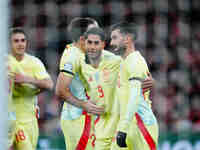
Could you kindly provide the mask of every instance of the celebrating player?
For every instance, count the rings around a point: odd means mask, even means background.
[[[104,50],[105,44],[105,37],[104,32],[101,28],[95,27],[90,29],[85,33],[85,37],[86,41],[85,43],[86,49],[85,60],[80,59],[81,68],[81,72],[83,76],[87,83],[86,90],[89,91],[89,95],[91,99],[96,105],[104,107],[105,111],[103,114],[98,115],[94,125],[96,141],[95,142],[95,150],[110,150],[110,148],[115,131],[116,127],[119,117],[118,104],[114,101],[116,85],[117,81],[117,76],[119,69],[119,65],[121,61],[121,57],[117,56],[112,53],[108,51]]]
[[[61,116],[61,127],[65,137],[66,150],[76,150],[85,149],[92,150],[92,145],[91,141],[94,140],[89,137],[94,138],[92,136],[91,116],[87,112],[94,114],[100,114],[104,112],[104,109],[95,105],[86,99],[88,99],[86,96],[85,89],[81,80],[81,76],[79,74],[79,66],[78,64],[79,58],[84,58],[85,46],[85,40],[83,34],[90,28],[94,26],[98,26],[97,22],[91,18],[80,18],[78,17],[73,19],[70,23],[68,27],[68,31],[70,35],[73,42],[72,44],[66,46],[66,48],[63,53],[60,63],[60,72],[57,80],[56,89],[56,95],[60,97],[64,102],[64,104]]]
[[[123,59],[123,62],[121,63],[119,76],[117,90],[117,97],[116,97],[119,102],[120,110],[120,119],[118,124],[117,131],[116,141],[118,148],[113,146],[112,149],[116,150],[120,147],[125,148],[126,146],[128,150],[156,150],[156,148],[158,137],[158,128],[157,121],[151,109],[151,102],[149,98],[149,91],[145,92],[142,91],[142,81],[148,78],[149,71],[145,60],[140,53],[140,52],[135,49],[135,45],[136,33],[137,29],[135,24],[122,22],[117,24],[113,25],[111,31],[111,45],[115,47],[115,51],[119,52]]]
[[[16,150],[35,150],[37,145],[38,135],[37,110],[36,111],[37,101],[37,95],[45,89],[51,90],[53,87],[53,83],[42,62],[37,58],[26,53],[27,48],[28,44],[28,37],[22,28],[12,28],[10,34],[11,52],[8,56],[8,63],[10,70],[11,77],[13,81],[12,102],[15,107],[16,111],[16,125],[14,146]]]
[[[85,56],[85,38],[83,35],[85,31],[92,27],[97,26],[96,21],[90,18],[76,18],[71,21],[68,27],[69,32],[73,41],[73,43],[67,46],[65,50],[61,59],[60,68],[60,72],[57,81],[56,89],[56,93],[59,97],[65,101],[62,112],[61,121],[61,125],[65,136],[66,148],[70,150],[84,148],[91,149],[91,144],[87,144],[94,140],[89,139],[91,138],[95,138],[95,135],[91,134],[92,131],[90,130],[94,124],[91,124],[91,116],[87,112],[91,114],[99,115],[104,113],[103,107],[98,106],[94,104],[87,100],[85,92],[85,86],[87,89],[87,85],[84,84],[84,80],[81,81],[82,77],[80,74],[80,60],[84,60]],[[144,87],[149,88],[149,81],[144,83]],[[152,85],[152,80],[150,80],[150,88]],[[91,95],[89,89],[88,91],[89,95]],[[73,129],[71,128],[73,125]]]

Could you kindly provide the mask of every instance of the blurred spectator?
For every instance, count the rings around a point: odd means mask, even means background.
[[[192,129],[195,131],[200,131],[200,108],[199,110],[200,106],[200,95],[193,95],[191,101],[191,106],[189,114],[189,118],[192,122],[193,124],[192,128],[193,127]]]

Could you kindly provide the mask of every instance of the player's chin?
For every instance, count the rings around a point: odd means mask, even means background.
[[[93,59],[96,58],[96,53],[89,53],[87,54],[89,58]]]
[[[18,51],[17,49],[17,54],[20,55],[24,54],[25,53],[25,49],[19,49]]]
[[[120,53],[119,49],[114,49],[116,50],[112,50],[111,52],[117,55],[121,54]]]

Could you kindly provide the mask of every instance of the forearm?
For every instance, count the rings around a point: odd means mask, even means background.
[[[104,113],[104,108],[99,106],[97,106],[91,102],[86,99],[80,99],[74,96],[70,90],[70,86],[73,78],[65,75],[62,73],[60,73],[57,80],[56,88],[56,92],[55,92],[57,96],[58,96],[60,100],[63,100],[75,106],[83,109],[90,113],[97,115]]]
[[[51,90],[53,89],[53,81],[50,79],[46,79],[40,80],[33,78],[32,79],[31,78],[29,83],[34,85],[41,89],[42,90],[46,89]]]
[[[66,90],[60,89],[61,90],[56,90],[56,94],[61,100],[65,100],[64,101],[73,105],[80,108],[83,108],[83,106],[85,102],[84,100],[79,99],[74,96],[73,95],[70,90],[69,88],[64,89]]]
[[[130,85],[129,94],[127,95],[130,95],[128,99],[125,107],[123,106],[124,111],[122,111],[121,122],[120,120],[119,130],[123,132],[128,132],[129,126],[131,124],[135,114],[137,111],[139,103],[139,99],[141,90],[141,83],[138,81],[131,81]]]
[[[55,94],[60,98],[58,99],[63,100],[73,105],[81,108],[83,107],[82,104],[84,103],[83,100],[81,100],[75,97],[71,92],[69,87],[70,87],[73,77],[66,76],[65,74],[61,72],[59,75],[57,80]]]

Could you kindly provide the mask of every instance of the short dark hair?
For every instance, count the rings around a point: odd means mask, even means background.
[[[85,32],[84,36],[87,40],[89,34],[92,34],[100,36],[100,39],[103,41],[107,40],[106,39],[105,33],[104,33],[103,29],[102,29],[98,27],[94,27]]]
[[[67,29],[69,35],[73,42],[77,42],[80,38],[80,37],[84,35],[84,34],[87,30],[89,25],[92,24],[98,23],[96,22],[97,21],[92,18],[86,17],[88,18],[75,17],[77,18],[72,19],[72,20],[68,26]]]
[[[125,22],[120,22],[115,24],[111,26],[110,30],[111,32],[117,29],[119,29],[120,33],[125,34],[132,34],[135,41],[137,38],[137,31],[138,25],[137,25],[134,23],[130,23],[123,21]]]
[[[14,27],[10,29],[9,39],[10,38],[11,40],[11,36],[18,33],[23,34],[28,41],[28,36],[24,29],[21,27]]]

